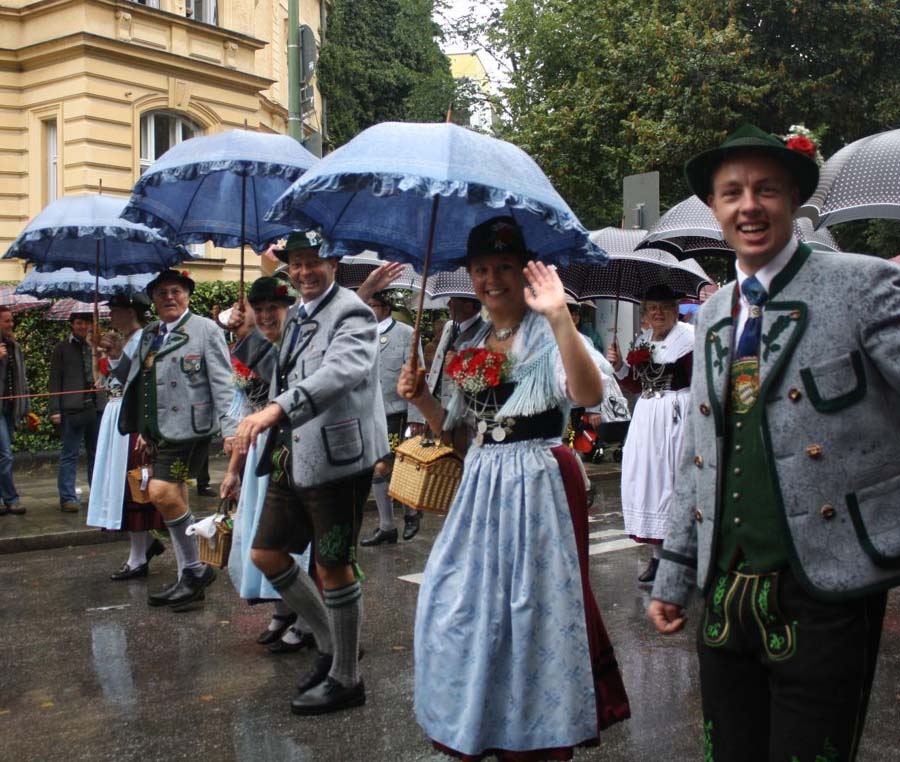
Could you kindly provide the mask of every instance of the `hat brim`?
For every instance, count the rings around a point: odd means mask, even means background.
[[[698,154],[686,162],[684,170],[686,180],[690,189],[704,204],[708,204],[709,198],[712,192],[712,181],[714,173],[725,160],[737,154],[751,152],[767,155],[787,169],[797,185],[801,206],[814,193],[819,181],[819,168],[816,162],[798,151],[782,146],[780,147],[756,138],[748,137],[735,140],[726,146],[709,149]]]
[[[173,283],[178,283],[188,290],[191,295],[195,290],[195,282],[190,278],[179,273],[168,272],[164,272],[148,283],[145,289],[147,295],[152,299],[152,294],[156,287],[166,282]]]

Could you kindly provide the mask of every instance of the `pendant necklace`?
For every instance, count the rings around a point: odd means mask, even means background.
[[[504,328],[499,328],[493,327],[492,330],[494,337],[499,341],[505,341],[515,334],[518,330],[522,322],[512,327]]]

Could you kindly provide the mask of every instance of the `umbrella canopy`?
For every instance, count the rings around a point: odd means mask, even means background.
[[[56,302],[47,313],[47,319],[60,321],[69,319],[73,313],[92,313],[96,305],[92,302],[85,302],[70,298],[65,298]],[[109,316],[109,309],[106,302],[99,302],[99,317],[106,320]]]
[[[5,253],[4,258],[20,258],[32,262],[39,271],[50,271],[66,268],[88,272],[107,278],[122,275],[157,272],[194,257],[181,247],[173,245],[157,232],[144,225],[120,219],[127,200],[99,194],[87,194],[60,198],[50,204],[30,222]]]
[[[610,258],[608,266],[602,268],[582,265],[575,265],[559,268],[559,274],[565,288],[572,296],[579,300],[602,298],[618,299],[636,303],[640,302],[645,291],[653,285],[667,285],[674,291],[688,297],[699,298],[701,288],[712,281],[694,260],[679,261],[670,253],[656,249],[642,249],[637,251]]]
[[[175,145],[154,162],[133,187],[132,196],[123,214],[125,218],[161,230],[166,237],[183,244],[212,241],[217,247],[236,248],[247,242],[257,253],[263,252],[271,241],[288,236],[292,229],[288,226],[265,221],[264,215],[277,198],[319,159],[289,136],[235,129],[227,132],[189,139]]]
[[[0,288],[0,304],[9,308],[11,312],[15,313],[31,309],[46,307],[50,305],[50,300],[37,298],[30,295],[21,294],[17,293],[14,286],[8,285],[2,285]]]
[[[343,255],[369,248],[385,259],[409,263],[421,269],[428,251],[431,270],[456,269],[465,255],[470,230],[493,216],[511,215],[522,229],[526,246],[542,261],[562,264],[604,262],[605,253],[589,240],[586,230],[534,161],[516,146],[453,124],[384,123],[369,128],[323,159],[291,187],[273,206],[268,218],[302,230],[320,227],[331,246],[321,252],[326,255]]]
[[[450,271],[439,271],[428,276],[425,282],[425,292],[431,301],[441,300],[431,306],[426,302],[424,309],[441,308],[446,307],[446,300],[453,297],[475,298],[474,288],[466,268],[460,267]],[[346,256],[341,259],[336,278],[338,284],[353,289],[359,288],[371,272],[384,263],[372,252],[365,252],[355,256]],[[397,280],[392,283],[390,288],[399,288],[417,291],[422,288],[422,280],[408,264]]]
[[[122,294],[132,294],[145,291],[146,285],[157,275],[153,273],[119,276],[112,278],[101,278],[95,284],[95,277],[87,272],[79,272],[67,267],[57,271],[49,272],[30,271],[15,289],[17,295],[29,294],[34,296],[53,298],[69,298],[85,301],[93,300],[97,285],[97,293],[106,297]]]
[[[900,219],[900,186],[897,182],[897,172],[900,167],[900,128],[862,138],[842,148],[827,161],[821,171],[819,184],[811,197],[801,208],[800,213],[811,218],[816,228],[853,220],[876,218]]]
[[[721,228],[710,208],[694,195],[675,205],[661,217],[658,223],[637,246],[638,249],[653,248],[665,250],[680,259],[706,255],[734,256],[734,250],[724,239]],[[794,222],[794,232],[798,239],[807,243],[813,248],[824,251],[840,251],[837,242],[828,230],[815,230],[811,221],[804,217],[797,217]]]
[[[372,272],[384,263],[374,252],[365,251],[358,255],[345,256],[340,261],[336,277],[338,284],[354,290],[358,289]],[[398,278],[393,282],[389,288],[401,288],[410,289],[419,287],[421,279],[411,267],[407,266]]]

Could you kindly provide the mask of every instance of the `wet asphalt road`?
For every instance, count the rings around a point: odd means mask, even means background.
[[[294,683],[312,659],[308,653],[274,656],[252,642],[269,619],[270,606],[248,607],[237,598],[224,572],[213,586],[202,609],[182,614],[146,607],[146,590],[165,586],[175,574],[171,551],[154,561],[149,580],[113,584],[106,576],[124,560],[125,546],[118,543],[0,556],[0,760],[108,760],[115,762],[169,760],[331,762],[365,760],[400,762],[449,759],[433,752],[412,714],[412,632],[418,586],[398,577],[421,572],[440,520],[427,516],[421,535],[409,543],[360,550],[366,575],[363,673],[369,699],[363,708],[321,718],[297,718],[288,711]],[[625,547],[591,556],[592,581],[629,690],[633,717],[603,734],[601,747],[577,752],[576,760],[628,762],[701,759],[697,674],[692,642],[696,609],[688,632],[667,639],[654,635],[644,617],[647,595],[634,581],[647,559],[646,548]],[[859,762],[900,761],[900,594],[890,596],[881,656]],[[608,482],[594,507],[591,532],[612,534],[622,527],[615,482]],[[375,518],[368,513],[364,532],[370,531]]]

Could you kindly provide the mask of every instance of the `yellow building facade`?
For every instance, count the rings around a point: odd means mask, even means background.
[[[288,0],[37,0],[0,0],[0,254],[7,249],[33,216],[56,197],[99,191],[126,198],[140,173],[173,144],[193,136],[216,133],[237,127],[280,133],[287,133],[287,62]],[[237,279],[238,252],[205,246],[196,249],[205,258],[188,266],[196,280]],[[320,41],[325,19],[321,0],[300,0],[300,19]],[[304,110],[304,131],[321,131],[322,102],[317,90]],[[0,281],[21,280],[25,263],[0,259]],[[251,253],[251,277],[255,276],[256,256]]]

